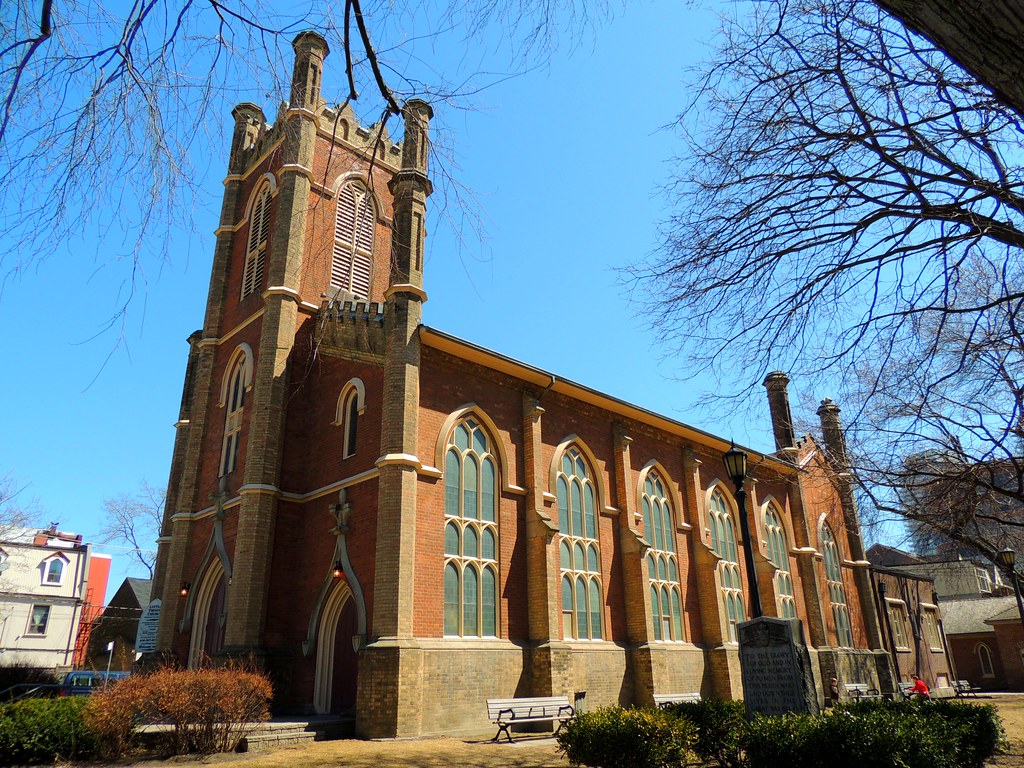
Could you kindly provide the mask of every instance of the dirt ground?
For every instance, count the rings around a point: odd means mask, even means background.
[[[449,738],[375,741],[345,740],[313,743],[298,747],[285,748],[261,754],[219,755],[201,759],[181,758],[171,761],[138,763],[137,768],[182,768],[183,764],[208,764],[215,768],[371,768],[448,768],[452,766],[464,766],[468,768],[567,768],[568,763],[558,751],[554,739],[520,734],[514,742],[466,741]],[[995,704],[1002,718],[1010,743],[1010,750],[989,763],[990,768],[1024,768],[1024,694],[978,697],[978,702]]]

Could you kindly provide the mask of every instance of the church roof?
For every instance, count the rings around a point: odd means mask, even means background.
[[[693,441],[723,452],[729,449],[732,441],[635,405],[501,354],[428,326],[420,326],[421,344],[531,383],[547,391],[552,390],[581,401],[644,423],[661,430]],[[776,470],[793,471],[793,465],[774,456],[742,446],[736,446],[747,452],[752,462],[770,462]]]

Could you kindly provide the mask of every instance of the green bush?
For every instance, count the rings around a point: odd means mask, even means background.
[[[564,724],[558,736],[558,744],[572,765],[585,765],[591,768],[671,768],[688,764],[691,749],[696,739],[695,728],[688,722],[657,709],[624,709],[612,706],[581,714]]]
[[[703,762],[715,761],[722,768],[742,768],[745,764],[742,745],[746,732],[745,704],[741,701],[714,699],[708,699],[697,702],[675,704],[664,710],[673,716],[681,718],[692,724],[696,730],[696,740],[692,749]]]
[[[47,699],[31,699],[0,706],[0,765],[20,765],[36,763],[52,763],[57,760],[86,759],[93,756],[96,748],[96,738],[83,720],[83,711],[87,702],[83,697]]]
[[[789,715],[781,717],[756,717],[750,725],[744,743],[750,768],[774,768],[779,765],[792,764],[808,768],[980,768],[1001,746],[1003,738],[1002,727],[993,707],[949,701],[923,702],[897,702],[873,700],[838,707],[817,717],[806,715]]]

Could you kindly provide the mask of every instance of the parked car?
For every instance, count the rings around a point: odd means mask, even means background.
[[[130,672],[118,671],[109,672],[86,670],[78,670],[66,673],[59,696],[76,696],[89,695],[95,691],[100,690],[110,684],[129,676]]]

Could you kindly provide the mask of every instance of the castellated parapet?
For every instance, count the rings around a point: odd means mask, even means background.
[[[333,354],[350,356],[352,351],[375,356],[383,356],[385,348],[384,321],[384,303],[378,302],[343,300],[331,300],[324,295],[317,315],[316,332],[316,342],[321,353],[329,355]]]
[[[391,141],[386,123],[376,122],[368,126],[362,125],[348,101],[332,108],[319,98],[319,103],[312,110],[317,118],[317,129],[320,134],[352,150],[366,160],[397,171],[402,165],[402,141]],[[235,173],[243,173],[258,162],[285,138],[286,120],[290,105],[282,101],[273,123],[267,123],[263,110],[255,104],[245,103],[237,105],[232,113],[235,118],[235,131],[232,144],[232,166]]]

